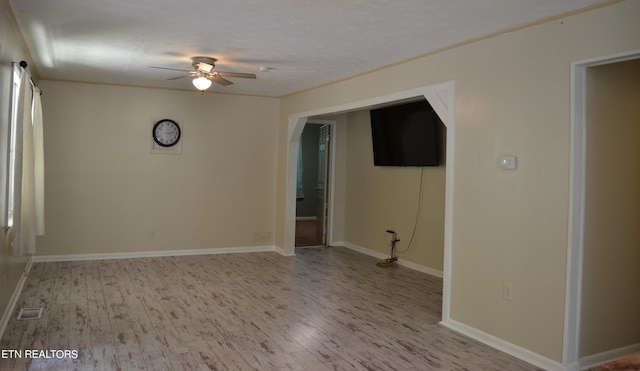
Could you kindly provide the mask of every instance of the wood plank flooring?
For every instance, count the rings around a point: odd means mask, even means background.
[[[34,264],[0,345],[2,350],[77,350],[78,358],[0,358],[0,370],[386,370],[536,370],[533,366],[437,325],[441,317],[442,280],[404,267],[376,268],[374,258],[341,247],[297,249],[295,257],[285,257],[274,252],[73,262],[39,263]],[[43,318],[35,320],[15,320],[18,310],[24,307],[44,307]]]

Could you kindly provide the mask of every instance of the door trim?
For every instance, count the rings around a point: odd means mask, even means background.
[[[580,370],[581,366],[580,357],[580,328],[581,318],[583,258],[585,178],[586,158],[586,78],[587,68],[602,65],[640,58],[640,49],[571,62],[571,110],[570,143],[570,166],[568,242],[565,305],[565,320],[563,352],[563,363],[568,370]]]

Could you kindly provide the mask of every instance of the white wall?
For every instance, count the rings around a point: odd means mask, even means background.
[[[571,61],[640,48],[640,23],[636,20],[640,11],[640,2],[629,0],[496,36],[346,80],[283,98],[281,103],[278,176],[277,244],[284,247],[288,135],[288,115],[331,107],[455,79],[456,107],[455,165],[453,199],[451,290],[451,319],[525,349],[552,361],[561,362],[563,352],[565,291],[568,235]],[[497,165],[498,157],[504,154],[518,155],[519,166],[516,171],[501,171]],[[513,285],[513,301],[503,300],[503,282]]]
[[[275,202],[277,114],[278,99],[179,91],[43,81],[43,108],[45,120],[46,206],[47,234],[38,241],[38,255],[137,252],[145,251],[265,246],[273,245]],[[182,154],[151,154],[151,126],[154,119],[169,118],[182,122]]]

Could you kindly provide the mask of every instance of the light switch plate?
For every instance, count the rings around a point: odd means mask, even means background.
[[[501,156],[499,160],[500,168],[504,170],[515,170],[517,166],[517,157],[515,156]]]

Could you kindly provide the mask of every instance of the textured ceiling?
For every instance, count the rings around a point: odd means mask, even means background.
[[[281,96],[352,76],[462,42],[607,1],[601,0],[293,0],[240,0],[236,1],[206,0],[55,0],[9,0],[20,29],[33,58],[36,69],[42,79],[75,81],[184,89],[193,89],[190,79],[165,80],[182,74],[178,72],[148,68],[154,66],[182,69],[191,69],[191,57],[203,55],[218,58],[216,70],[257,74],[257,80],[229,78],[235,84],[227,86],[214,85],[213,90],[219,92],[273,96]]]

